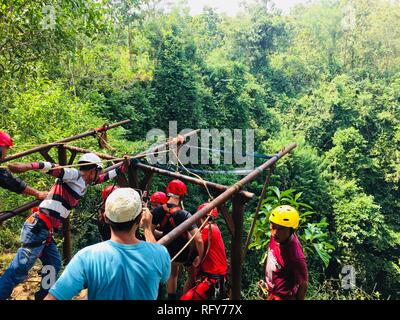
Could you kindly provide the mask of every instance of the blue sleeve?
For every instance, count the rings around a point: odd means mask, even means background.
[[[162,258],[163,256],[162,263],[162,276],[161,281],[162,283],[166,283],[168,280],[170,276],[171,270],[171,259],[169,254],[167,250],[163,245],[162,248]]]
[[[81,258],[82,254],[78,252],[69,263],[60,277],[48,292],[58,300],[70,300],[81,292],[85,288],[86,280],[84,264],[85,259]]]

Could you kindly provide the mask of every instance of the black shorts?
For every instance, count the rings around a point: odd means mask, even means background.
[[[197,251],[193,242],[191,242],[189,246],[187,246],[183,252],[174,260],[175,263],[179,263],[184,265],[186,267],[191,267],[196,257],[198,256]],[[183,247],[186,243],[184,241],[183,245],[179,245],[179,246],[174,243],[166,248],[168,249],[171,259],[175,257],[175,256]]]

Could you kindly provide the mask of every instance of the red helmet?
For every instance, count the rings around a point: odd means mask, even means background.
[[[163,204],[167,203],[168,199],[167,200],[167,195],[163,192],[156,192],[151,195],[150,200],[151,203],[159,203]]]
[[[118,189],[118,186],[110,186],[112,185],[105,187],[103,191],[102,190],[102,194],[101,196],[103,201],[105,201],[108,197],[114,190]]]
[[[167,186],[166,191],[168,195],[171,194],[178,196],[184,196],[186,193],[187,189],[185,183],[177,179],[176,180],[172,180]]]
[[[211,214],[212,218],[217,219],[218,217],[218,210],[219,209],[215,208],[211,210]],[[210,204],[208,203],[203,203],[205,204],[201,204],[197,209],[197,212],[204,208],[207,204]]]
[[[14,144],[12,138],[6,133],[2,131],[0,131],[0,147],[12,147]]]

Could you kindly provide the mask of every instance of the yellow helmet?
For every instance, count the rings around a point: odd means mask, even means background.
[[[298,211],[294,208],[288,205],[284,205],[282,206],[276,207],[276,208],[272,210],[269,220],[271,222],[281,226],[297,229],[298,228],[300,219]]]

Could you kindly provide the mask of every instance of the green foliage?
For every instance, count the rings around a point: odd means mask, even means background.
[[[200,72],[197,64],[198,58],[195,43],[189,33],[191,29],[185,29],[179,23],[179,18],[173,16],[171,21],[166,21],[166,25],[160,28],[157,39],[151,38],[153,47],[157,48],[155,58],[157,62],[154,73],[154,79],[151,86],[151,90],[152,94],[151,103],[153,110],[152,114],[148,120],[155,127],[163,129],[168,129],[168,121],[172,121],[179,120],[179,129],[199,127],[199,120],[201,116],[202,109],[200,97]],[[191,117],[182,117],[182,115],[191,113]]]
[[[357,270],[358,278],[362,279],[363,286],[372,289],[376,282],[380,291],[384,285],[392,288],[396,288],[396,282],[391,280],[399,278],[398,268],[388,261],[396,261],[396,248],[398,241],[386,225],[379,206],[374,202],[374,198],[363,193],[354,181],[345,181],[337,179],[333,181],[333,186],[332,195],[334,198],[334,217],[336,234],[338,239],[338,260],[343,264],[349,264],[354,266]],[[384,255],[387,259],[381,259]]]
[[[372,196],[363,195],[354,181],[335,180],[334,184],[335,188],[333,194],[335,199],[334,210],[334,215],[338,233],[339,244],[344,248],[355,247],[366,244],[380,244],[381,233],[380,228],[383,223],[383,217],[380,212],[380,207],[375,204]]]
[[[0,5],[0,38],[2,42],[0,53],[0,77],[3,86],[9,87],[8,81],[12,79],[23,79],[37,73],[37,62],[43,62],[50,66],[57,63],[59,54],[65,50],[74,50],[79,33],[91,36],[104,27],[101,5],[95,1],[86,1],[82,0],[70,1],[51,0],[46,2],[47,7],[44,7],[43,2],[31,1],[3,0]],[[53,14],[54,20],[49,16]]]
[[[303,202],[311,205],[318,214],[323,217],[328,216],[331,204],[331,200],[329,196],[329,186],[324,175],[324,171],[326,170],[326,166],[315,149],[309,146],[301,135],[296,136],[291,132],[283,130],[273,136],[270,140],[263,142],[260,149],[264,154],[274,154],[286,146],[293,142],[297,143],[297,148],[293,151],[289,157],[282,158],[277,164],[270,182],[274,185],[278,185],[282,189],[287,189],[292,188],[301,191]]]
[[[321,285],[318,281],[316,286],[310,286],[307,294],[307,298],[311,300],[384,300],[380,292],[374,290],[370,293],[366,292],[362,288],[356,287],[351,290],[346,290],[339,288],[340,280],[334,279],[324,281]]]
[[[336,131],[333,138],[333,143],[334,147],[329,150],[326,154],[326,160],[330,167],[340,176],[350,178],[360,177],[361,179],[365,178],[365,171],[372,165],[367,153],[367,143],[358,130],[350,126],[350,128]]]

